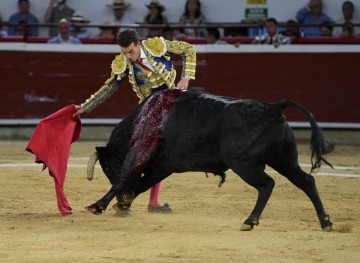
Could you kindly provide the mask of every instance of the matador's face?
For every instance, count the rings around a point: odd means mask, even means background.
[[[134,62],[140,57],[141,51],[140,49],[141,45],[139,41],[137,44],[132,43],[127,47],[121,47],[121,51],[129,61]]]

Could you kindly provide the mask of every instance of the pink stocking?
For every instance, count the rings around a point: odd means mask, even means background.
[[[161,186],[161,182],[159,182],[151,188],[150,192],[150,196],[149,205],[151,207],[161,207],[161,204],[159,202],[158,197]]]

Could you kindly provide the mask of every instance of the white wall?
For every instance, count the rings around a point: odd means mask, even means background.
[[[256,5],[247,6],[247,0],[201,0],[203,13],[205,14],[209,22],[238,22],[244,18],[244,7],[256,7]],[[112,17],[112,10],[108,8],[104,4],[111,4],[114,0],[68,0],[68,5],[80,12],[93,23],[100,24],[108,17]],[[294,19],[296,12],[308,2],[308,0],[267,0],[266,6],[269,10],[269,16],[277,18],[280,21],[285,21],[289,19]],[[185,0],[163,0],[160,2],[166,6],[165,14],[170,22],[178,22],[179,17],[183,13]],[[137,21],[143,21],[143,17],[148,13],[145,4],[149,4],[150,0],[128,0],[125,2],[133,4],[129,10],[129,15]],[[324,0],[324,12],[328,14],[331,18],[335,20],[341,17],[341,6],[344,0]],[[17,0],[0,0],[0,13],[4,21],[7,21],[10,15],[17,11]],[[31,12],[37,16],[43,22],[43,17],[50,0],[30,0],[31,6]],[[356,14],[359,15],[360,0],[352,0],[356,7]],[[262,4],[257,6],[264,7]]]

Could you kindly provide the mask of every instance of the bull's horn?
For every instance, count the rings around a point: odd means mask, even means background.
[[[93,178],[94,170],[95,165],[98,160],[98,156],[97,152],[94,152],[90,157],[88,162],[87,169],[87,178],[90,182]]]

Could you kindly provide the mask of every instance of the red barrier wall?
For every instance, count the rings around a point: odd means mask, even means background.
[[[191,87],[198,87],[212,93],[239,98],[251,98],[271,102],[283,99],[290,99],[300,103],[313,112],[319,121],[326,122],[360,122],[360,108],[359,69],[360,53],[356,52],[332,53],[273,52],[265,53],[248,52],[242,53],[232,53],[198,52],[197,80],[190,82]],[[80,104],[101,86],[110,74],[110,64],[115,53],[82,52],[2,51],[0,50],[0,76],[1,80],[0,97],[1,106],[0,111],[0,118],[4,119],[15,118],[42,118],[70,103]],[[85,117],[93,118],[104,117],[111,118],[122,117],[129,113],[137,104],[137,99],[126,80],[119,88],[118,92],[105,103]],[[302,114],[292,110],[287,110],[286,115],[290,121],[305,121]],[[175,57],[174,62],[179,73],[181,72],[181,58]]]

